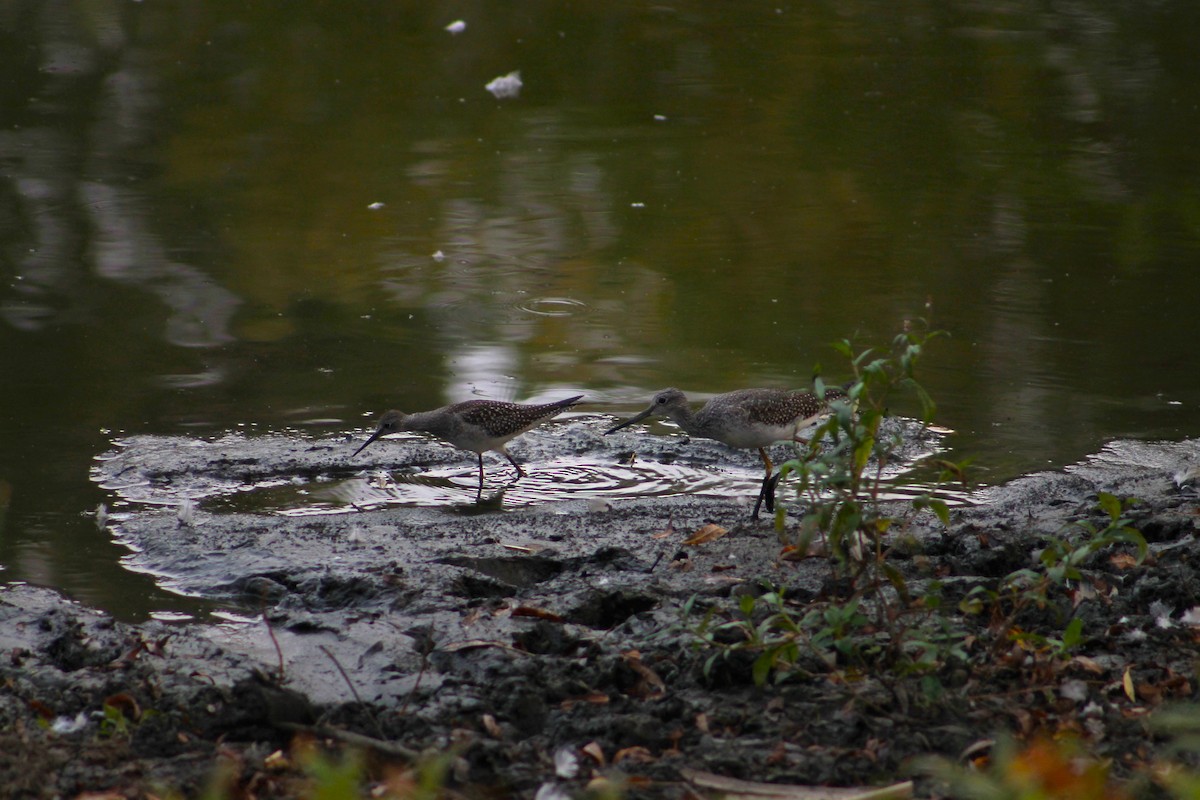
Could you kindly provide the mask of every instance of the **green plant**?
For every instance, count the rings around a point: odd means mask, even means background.
[[[109,737],[116,736],[127,737],[130,732],[130,724],[121,708],[106,703],[103,707],[103,715],[99,727],[99,732],[102,737]]]
[[[883,540],[897,520],[880,502],[886,483],[886,471],[904,447],[904,430],[884,431],[882,424],[901,394],[914,394],[920,406],[922,424],[929,425],[937,407],[913,374],[928,342],[944,334],[910,329],[894,338],[890,354],[881,354],[870,348],[856,354],[850,341],[835,342],[833,349],[848,360],[855,378],[845,386],[844,397],[830,399],[831,415],[814,429],[806,450],[780,466],[781,479],[793,473],[798,477],[797,492],[806,509],[799,530],[799,542],[806,544],[818,537],[826,540],[837,564],[852,575],[871,565],[882,566]],[[950,513],[946,504],[927,489],[910,502],[914,511],[929,510],[947,525]],[[781,503],[776,512],[776,528],[784,534],[786,509]],[[820,377],[816,378],[816,393],[823,398],[829,391]],[[950,471],[962,472],[955,464]]]
[[[1027,612],[1053,607],[1063,598],[1061,592],[1070,582],[1083,580],[1082,564],[1097,552],[1122,544],[1131,544],[1137,548],[1136,562],[1140,564],[1146,555],[1148,547],[1143,535],[1132,527],[1126,513],[1138,500],[1130,498],[1123,500],[1102,491],[1098,498],[1098,507],[1108,518],[1103,528],[1085,521],[1073,523],[1062,537],[1052,537],[1039,553],[1035,566],[1015,570],[1001,579],[995,587],[982,585],[972,588],[960,603],[960,611],[971,614],[991,614],[994,652],[1013,642],[1028,649],[1051,653],[1059,657],[1066,657],[1084,641],[1082,620],[1076,617],[1066,622],[1061,638],[1019,629],[1018,622]]]
[[[704,663],[704,674],[709,678],[716,662],[736,654],[753,654],[752,677],[757,686],[806,674],[802,661],[826,672],[862,672],[888,655],[888,663],[899,675],[930,674],[951,659],[967,659],[962,646],[963,634],[943,617],[932,613],[924,623],[911,625],[896,654],[891,656],[892,642],[861,609],[859,597],[847,601],[810,604],[803,609],[787,600],[783,591],[766,585],[766,591],[758,597],[744,595],[738,599],[736,612],[723,622],[716,622],[716,609],[711,607],[699,624],[692,629],[695,645],[712,651]],[[691,615],[695,597],[684,606],[684,616]]]
[[[916,397],[924,426],[929,424],[937,407],[913,374],[928,343],[942,334],[925,332],[919,325],[897,336],[886,353],[869,349],[856,353],[848,340],[833,346],[849,363],[854,379],[835,396],[818,377],[815,389],[820,396],[830,395],[831,415],[816,427],[806,447],[780,467],[780,479],[793,475],[796,495],[805,509],[798,526],[788,530],[784,504],[776,505],[776,528],[785,544],[804,554],[820,542],[831,556],[833,585],[842,587],[837,596],[801,611],[786,603],[781,592],[770,587],[757,600],[743,596],[730,618],[716,625],[712,610],[694,632],[699,644],[715,649],[705,665],[710,671],[716,659],[743,652],[756,653],[752,674],[758,684],[788,676],[806,653],[826,669],[884,667],[896,676],[921,675],[928,678],[948,661],[966,658],[962,643],[965,633],[942,613],[941,585],[935,582],[915,594],[900,571],[887,558],[888,550],[910,515],[928,511],[948,525],[949,506],[935,494],[937,487],[911,485],[907,507],[886,502],[885,493],[896,486],[888,471],[905,452],[905,426],[883,424],[903,394]],[[939,461],[939,482],[963,478],[963,466]]]
[[[759,597],[744,596],[723,616],[715,606],[693,630],[695,643],[712,651],[704,665],[707,674],[719,659],[753,654],[752,678],[760,685],[809,670],[868,670],[885,682],[917,676],[927,697],[941,692],[938,674],[947,664],[972,664],[972,652],[991,659],[1009,647],[1057,660],[1070,655],[1086,641],[1082,618],[1074,617],[1066,588],[1084,578],[1085,563],[1099,552],[1120,545],[1134,545],[1139,563],[1148,550],[1143,536],[1129,523],[1128,510],[1136,501],[1101,493],[1098,500],[1104,523],[1079,522],[1044,543],[1033,565],[1014,571],[998,581],[975,586],[956,604],[947,604],[939,580],[911,583],[889,557],[894,546],[919,547],[900,536],[916,513],[929,512],[944,524],[949,524],[949,508],[934,492],[947,480],[962,481],[962,466],[939,461],[940,476],[935,487],[924,487],[904,502],[887,502],[887,491],[896,489],[896,480],[886,478],[886,466],[897,461],[903,447],[904,426],[884,426],[889,407],[902,391],[917,396],[924,424],[929,425],[935,406],[912,373],[932,335],[910,331],[896,337],[890,354],[878,355],[869,350],[855,355],[847,342],[836,349],[849,357],[856,380],[845,387],[845,398],[831,401],[832,415],[817,428],[805,452],[781,466],[783,475],[795,474],[798,496],[805,506],[799,526],[787,531],[782,510],[776,512],[777,529],[786,543],[807,554],[817,541],[826,544],[831,571],[831,596],[802,608],[788,601],[781,590],[767,584]],[[986,619],[991,647],[978,647],[977,626],[953,614],[954,610]],[[1046,626],[1044,611],[1056,618]]]
[[[338,758],[333,758],[314,749],[303,757],[304,769],[310,780],[310,788],[307,794],[313,800],[348,800],[359,796],[359,788],[364,773],[362,753],[354,750],[347,750]]]

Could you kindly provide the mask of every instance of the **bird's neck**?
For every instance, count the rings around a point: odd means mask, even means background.
[[[672,408],[667,416],[687,433],[694,435],[702,435],[703,424],[697,417],[690,407],[685,405]]]
[[[399,429],[403,431],[429,432],[431,425],[435,425],[438,418],[434,412],[415,412],[410,414],[404,414],[400,419],[398,423]]]

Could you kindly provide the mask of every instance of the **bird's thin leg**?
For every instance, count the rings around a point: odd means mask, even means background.
[[[477,454],[478,458],[479,480],[477,496],[477,502],[481,500],[484,482],[483,454],[481,452]]]
[[[782,473],[779,473],[765,477],[761,485],[760,491],[753,513],[753,517],[757,518],[760,505],[764,505],[769,513],[774,513],[774,495]]]
[[[764,480],[760,486],[760,490],[757,497],[752,513],[752,518],[757,519],[765,498],[767,497],[767,489],[769,481],[769,478]]]
[[[522,468],[507,450],[505,447],[499,450],[509,461],[516,470],[518,477],[518,479],[526,476],[526,474]]]
[[[765,506],[768,513],[774,513],[774,492],[778,479],[773,477],[773,465],[765,449],[759,447],[759,453],[765,468],[765,474],[755,506],[752,512],[752,517],[757,519],[760,507]]]
[[[759,448],[759,453],[764,465],[768,477],[770,476],[773,470],[773,464],[767,453],[765,448]]]

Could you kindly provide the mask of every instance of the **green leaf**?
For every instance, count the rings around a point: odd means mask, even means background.
[[[752,673],[754,682],[756,686],[760,687],[764,686],[769,676],[774,665],[774,654],[770,651],[765,651],[753,662]]]
[[[981,613],[984,609],[984,603],[982,597],[973,597],[969,595],[961,600],[958,605],[959,610],[966,614],[976,615]]]
[[[929,505],[930,508],[944,526],[949,527],[950,523],[950,515],[949,508],[945,501],[937,499],[931,499]]]
[[[1083,632],[1083,620],[1078,617],[1074,617],[1068,624],[1064,631],[1062,642],[1064,649],[1069,650],[1074,649],[1081,645],[1084,641]]]
[[[910,602],[910,597],[908,591],[907,583],[901,572],[893,565],[886,562],[882,564],[882,568],[885,575],[905,603]]]
[[[1123,510],[1121,501],[1113,494],[1106,492],[1099,492],[1098,503],[1101,509],[1109,516],[1111,520],[1116,521],[1120,516]]]

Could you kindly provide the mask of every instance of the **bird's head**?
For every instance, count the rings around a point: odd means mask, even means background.
[[[369,445],[383,436],[401,431],[404,419],[407,415],[400,411],[396,410],[388,410],[380,419],[375,431],[355,452],[352,456],[352,458],[356,456]]]
[[[676,409],[687,408],[687,399],[683,392],[675,388],[667,388],[655,394],[648,408],[631,418],[609,429],[605,434],[606,435],[639,422],[651,416],[661,416],[670,417]]]

